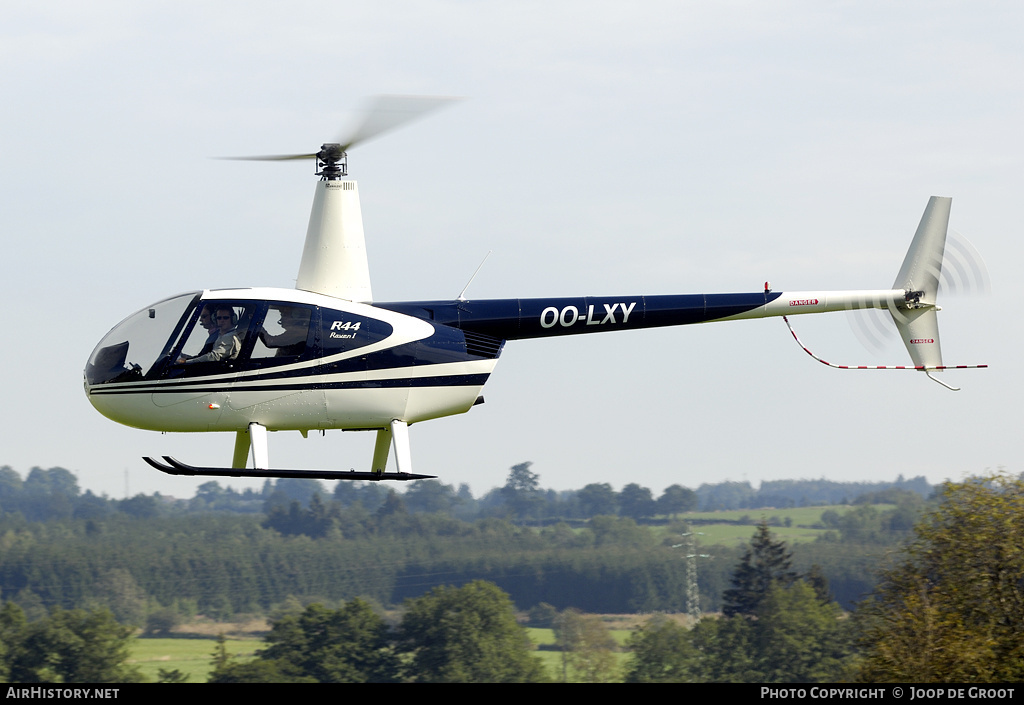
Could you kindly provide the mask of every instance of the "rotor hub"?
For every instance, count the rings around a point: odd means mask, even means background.
[[[316,175],[320,176],[322,180],[339,180],[347,176],[347,153],[342,145],[337,143],[322,144],[321,150],[316,155]]]

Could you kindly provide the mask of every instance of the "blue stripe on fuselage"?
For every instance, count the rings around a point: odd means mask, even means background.
[[[89,391],[93,395],[127,395],[138,394],[143,395],[180,393],[197,394],[229,391],[233,393],[240,392],[286,392],[291,393],[311,390],[444,387],[483,387],[490,374],[464,374],[455,375],[412,377],[334,381],[316,381],[304,382],[300,379],[284,380],[279,384],[253,384],[246,380],[234,382],[228,388],[224,383],[216,384],[197,382],[193,384],[173,386],[158,383],[144,387],[124,387],[112,389],[99,386]]]
[[[374,306],[420,318],[434,323],[477,332],[505,340],[509,340],[692,324],[721,319],[763,306],[779,297],[781,292],[638,296],[582,297],[378,303]]]

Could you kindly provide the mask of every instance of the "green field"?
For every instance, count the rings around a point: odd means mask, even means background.
[[[722,545],[737,546],[747,544],[755,532],[757,526],[751,525],[723,524],[713,524],[711,525],[698,525],[693,527],[699,545]],[[775,526],[771,527],[772,534],[777,538],[785,541],[790,544],[815,541],[825,530],[800,527],[795,524],[791,527]]]
[[[177,670],[188,675],[187,682],[206,682],[211,666],[212,657],[217,643],[215,639],[155,638],[135,639],[131,648],[132,656],[129,663],[137,667],[150,682],[157,682],[161,668],[168,671]],[[258,639],[230,639],[224,643],[229,654],[244,660],[252,657],[257,649],[263,646],[262,641]]]
[[[177,670],[187,675],[187,682],[194,683],[206,682],[211,668],[212,657],[217,643],[215,639],[201,638],[141,638],[134,641],[131,648],[132,656],[129,663],[139,668],[148,681],[157,682],[160,669],[168,671]],[[250,659],[263,644],[260,639],[232,639],[225,642],[226,648],[231,655],[244,660]],[[546,649],[535,652],[553,678],[561,674],[562,664],[561,652]],[[554,632],[550,629],[528,628],[528,633],[533,643],[539,646],[553,646],[555,642]],[[631,632],[625,629],[610,629],[611,633],[621,648]],[[628,653],[620,652],[615,655],[621,668],[628,658]]]
[[[552,680],[561,681],[563,667],[562,652],[551,648],[535,651],[536,656],[540,659]],[[544,628],[527,628],[528,635],[533,643],[541,647],[553,647],[556,642],[553,629]],[[627,629],[616,629],[612,628],[609,632],[621,649],[632,632]],[[620,671],[624,673],[629,657],[629,653],[623,650],[614,654]]]
[[[830,505],[832,506],[800,507],[780,509],[758,509],[687,513],[681,518],[691,523],[700,545],[741,545],[749,542],[760,522],[767,521],[774,536],[791,544],[796,543],[814,541],[827,530],[811,527],[820,523],[822,512],[832,510],[841,515],[856,508],[850,505]],[[872,506],[880,512],[892,509],[895,505],[878,504]],[[790,526],[785,525],[788,518]]]
[[[541,628],[529,627],[527,632],[532,642],[539,647],[553,647],[556,642],[554,631],[549,628]],[[613,628],[608,630],[619,646],[623,646],[633,630],[625,629],[617,629]]]

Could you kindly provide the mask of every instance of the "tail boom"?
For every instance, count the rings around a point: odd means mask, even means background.
[[[834,312],[863,309],[891,309],[905,305],[905,291],[900,289],[878,290],[819,291],[783,292],[763,305],[753,309],[717,320],[737,320],[805,314]]]

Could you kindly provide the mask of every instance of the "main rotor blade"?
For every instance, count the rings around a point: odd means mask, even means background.
[[[345,152],[350,148],[421,117],[433,111],[462,99],[457,97],[401,95],[382,95],[371,99],[362,112],[362,118],[355,128],[348,132],[348,137],[339,140],[340,152]],[[248,161],[285,161],[317,158],[319,153],[298,154],[218,157],[221,159]]]
[[[431,112],[461,99],[454,97],[401,95],[383,95],[373,98],[364,110],[364,116],[361,123],[344,139],[339,139],[342,151],[346,151],[355,145],[369,140],[383,133],[415,120]]]
[[[216,159],[242,161],[284,161],[293,160],[312,159],[317,157],[317,153],[312,153],[308,154],[271,155],[216,157]]]

